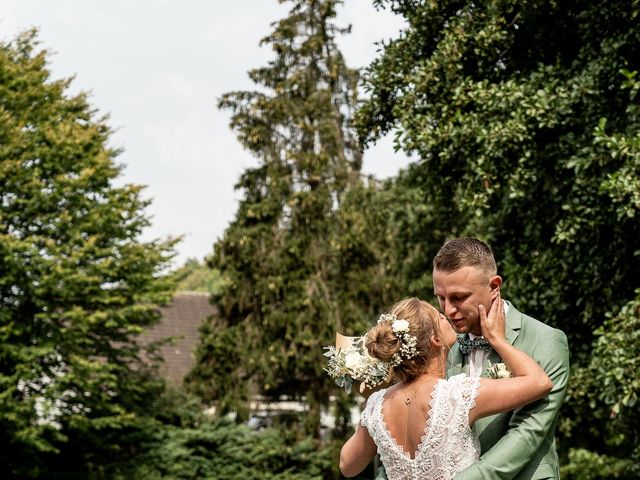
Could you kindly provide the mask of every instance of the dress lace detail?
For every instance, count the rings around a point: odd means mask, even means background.
[[[389,480],[411,480],[415,479],[448,480],[479,458],[480,445],[477,437],[469,427],[468,418],[469,411],[475,404],[479,386],[479,378],[469,378],[464,373],[445,380],[441,380],[437,382],[431,394],[430,409],[425,427],[425,432],[417,449],[413,459],[403,449],[390,434],[384,422],[382,406],[386,389],[373,393],[370,397],[361,418],[361,424],[366,428],[376,444]]]

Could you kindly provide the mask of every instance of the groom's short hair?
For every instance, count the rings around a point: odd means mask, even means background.
[[[440,249],[436,255],[433,262],[434,269],[446,272],[453,272],[463,267],[470,266],[475,267],[485,272],[488,277],[498,274],[494,256],[492,250],[487,244],[476,238],[470,237],[461,237],[447,241]]]

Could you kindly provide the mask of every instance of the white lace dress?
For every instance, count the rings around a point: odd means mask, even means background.
[[[449,480],[480,457],[480,445],[477,437],[469,427],[468,416],[478,394],[479,379],[460,374],[445,380],[439,380],[432,391],[429,411],[424,434],[413,458],[399,446],[386,427],[382,412],[382,406],[386,389],[373,393],[370,397],[361,418],[361,423],[368,431],[376,445],[389,480],[415,480],[419,479],[440,480]]]

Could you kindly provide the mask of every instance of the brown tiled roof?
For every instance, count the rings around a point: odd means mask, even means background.
[[[173,298],[172,302],[161,309],[161,321],[140,335],[141,344],[146,344],[170,337],[176,337],[174,341],[169,344],[162,346],[159,350],[160,355],[164,360],[164,364],[160,367],[160,372],[170,384],[179,388],[185,376],[193,367],[195,350],[199,340],[199,327],[203,321],[214,313],[214,307],[209,303],[210,294],[205,292],[177,292]]]

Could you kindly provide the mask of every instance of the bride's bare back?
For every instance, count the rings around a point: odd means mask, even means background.
[[[478,378],[470,378],[460,375],[447,380],[428,381],[422,388],[433,387],[430,395],[416,395],[411,401],[408,416],[402,413],[402,409],[407,410],[406,397],[390,391],[384,390],[372,394],[362,415],[361,424],[366,430],[376,445],[389,480],[407,480],[419,478],[429,478],[433,480],[449,480],[479,457],[480,449],[478,440],[469,427],[469,410],[474,407],[480,382]],[[405,423],[408,427],[406,441],[403,437]]]
[[[423,438],[429,417],[431,407],[430,403],[437,378],[418,379],[408,384],[397,385],[388,389],[384,397],[382,408],[382,415],[384,423],[390,435],[395,441],[411,458],[415,458],[415,453]]]

